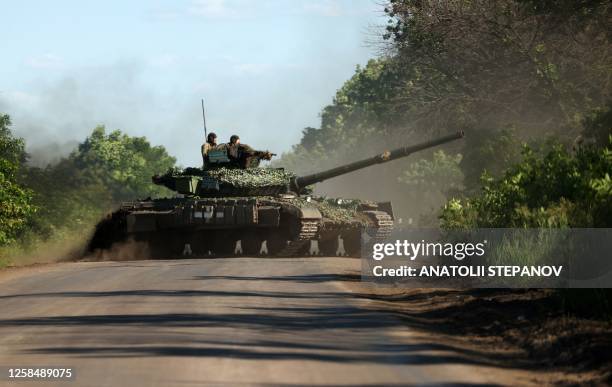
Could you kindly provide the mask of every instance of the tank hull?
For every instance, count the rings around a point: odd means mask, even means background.
[[[88,247],[91,253],[99,254],[123,243],[139,242],[146,244],[150,258],[159,258],[268,255],[282,257],[312,255],[337,255],[360,256],[362,237],[362,232],[367,232],[373,240],[384,238],[393,228],[393,213],[390,203],[379,203],[355,200],[302,197],[220,198],[174,198],[127,202],[99,223]]]

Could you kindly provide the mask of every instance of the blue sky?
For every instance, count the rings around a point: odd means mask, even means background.
[[[385,23],[380,3],[375,0],[350,1],[336,0],[264,0],[96,1],[45,1],[24,0],[3,3],[2,59],[0,63],[0,111],[12,115],[15,132],[26,139],[33,153],[51,152],[62,145],[83,139],[96,124],[104,124],[110,129],[121,129],[132,135],[146,135],[154,144],[164,144],[183,166],[200,163],[199,144],[203,138],[199,98],[205,98],[208,128],[217,132],[222,140],[237,132],[245,143],[281,153],[298,141],[303,127],[318,126],[320,109],[330,102],[335,92],[353,73],[357,64],[364,64],[377,53],[375,30]]]

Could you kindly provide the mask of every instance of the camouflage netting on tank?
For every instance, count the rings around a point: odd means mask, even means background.
[[[176,176],[190,176],[211,177],[223,184],[227,184],[239,188],[256,188],[272,186],[286,186],[295,175],[282,169],[270,168],[254,168],[248,169],[226,168],[222,167],[217,169],[203,170],[199,168],[174,169],[167,173]]]
[[[218,180],[219,182],[231,185],[238,188],[254,188],[274,186],[285,187],[295,175],[281,169],[263,168],[241,169],[235,169],[219,168],[212,170],[206,171],[206,175]]]

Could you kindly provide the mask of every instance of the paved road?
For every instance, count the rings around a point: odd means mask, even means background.
[[[0,272],[0,366],[68,366],[76,371],[76,379],[65,386],[133,386],[262,385],[266,386],[355,385],[363,386],[436,385],[448,383],[495,384],[513,380],[512,371],[502,371],[464,361],[458,352],[425,344],[394,314],[372,307],[373,301],[354,295],[351,285],[357,280],[359,260],[342,258],[290,259],[235,258],[202,260],[69,263]],[[46,383],[10,382],[0,380],[0,385],[50,385]]]

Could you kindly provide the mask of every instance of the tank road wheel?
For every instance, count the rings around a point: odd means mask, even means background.
[[[280,253],[286,248],[288,244],[288,240],[287,236],[282,233],[275,232],[273,231],[267,235],[266,242],[267,240],[268,256],[276,256]]]
[[[186,248],[187,248],[187,253],[184,257],[188,258],[193,254],[193,247],[190,243],[190,238],[177,231],[157,231],[155,232],[140,234],[137,239],[148,243],[149,249],[149,253],[152,259],[165,259],[182,258]],[[189,252],[190,249],[191,254]]]
[[[193,258],[196,250],[195,249],[196,247],[194,243],[195,239],[195,233],[191,231],[181,231],[177,230],[176,232],[172,233],[171,238],[168,244],[171,250],[171,256],[181,258]]]
[[[260,232],[252,231],[248,231],[243,234],[241,241],[242,248],[244,256],[255,256],[259,255],[261,248],[262,243],[264,239]]]
[[[196,232],[189,233],[189,237],[185,239],[185,244],[188,244],[192,251],[192,258],[200,258],[207,257],[212,254],[213,248],[214,235],[211,234],[210,231],[204,230],[199,230]],[[185,254],[184,255],[185,259],[186,258],[190,257]]]
[[[350,230],[342,233],[341,236],[346,254],[351,257],[357,257],[357,258],[361,257],[361,229],[353,229],[355,230]]]
[[[234,252],[236,245],[236,241],[241,238],[233,232],[223,231],[219,231],[214,234],[214,239],[212,243],[213,247],[212,252],[214,256],[225,257],[232,256]]]
[[[153,232],[145,232],[134,235],[134,240],[139,243],[146,243],[148,250],[149,259],[165,259],[171,258],[169,255],[170,251],[166,248],[166,244],[161,240],[164,240],[163,236],[157,233]]]
[[[319,240],[319,248],[321,255],[328,257],[332,257],[336,255],[336,253],[338,246],[338,240],[336,235],[332,236],[334,237],[323,239],[324,240]]]

